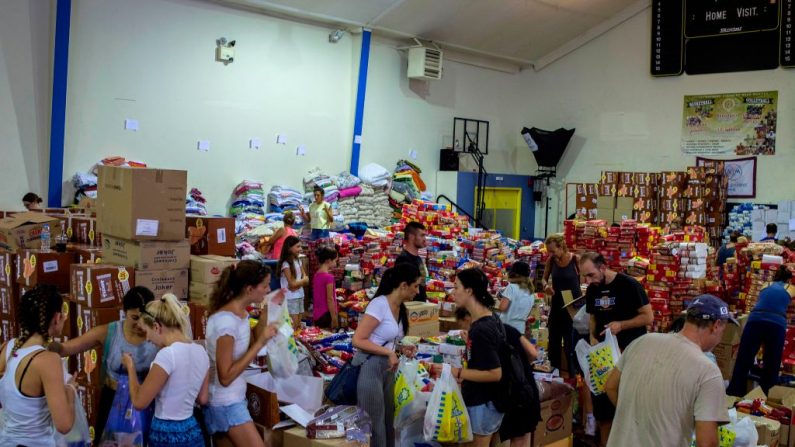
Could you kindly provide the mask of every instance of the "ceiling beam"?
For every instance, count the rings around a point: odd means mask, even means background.
[[[638,0],[614,16],[599,24],[547,54],[537,59],[533,65],[534,71],[539,71],[549,65],[571,53],[602,35],[615,28],[651,7],[651,0]]]
[[[367,24],[368,27],[376,26],[378,22],[390,13],[401,6],[407,0],[396,0],[390,5],[377,15],[368,21]]]

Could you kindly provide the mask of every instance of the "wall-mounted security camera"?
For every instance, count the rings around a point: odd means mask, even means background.
[[[224,37],[222,37],[216,40],[217,47],[216,50],[216,61],[222,62],[226,65],[234,61],[235,50],[234,49],[236,42],[235,40],[229,41]]]
[[[332,43],[336,43],[340,41],[344,36],[346,32],[342,29],[338,29],[336,30],[335,30],[329,34],[329,42]]]

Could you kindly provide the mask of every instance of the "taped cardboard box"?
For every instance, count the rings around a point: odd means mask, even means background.
[[[572,404],[576,393],[573,389],[563,395],[541,402],[541,420],[538,424],[532,436],[532,446],[535,447],[547,446],[561,440],[568,439],[572,433],[572,424],[573,420]]]
[[[76,246],[73,250],[76,256],[76,263],[81,264],[102,264],[102,250],[101,248],[86,246]]]
[[[62,309],[62,313],[65,321],[60,336],[69,339],[78,337],[76,324],[77,320],[77,305],[68,294],[62,295],[63,300]]]
[[[113,322],[122,320],[124,316],[123,308],[120,306],[109,308],[96,308],[88,307],[79,303],[76,307],[76,325],[78,337],[84,335],[91,330],[99,326],[105,325]]]
[[[424,322],[423,323],[409,324],[408,336],[431,337],[438,336],[440,332],[440,322],[437,318],[437,320]]]
[[[136,271],[136,285],[149,288],[154,294],[157,299],[168,293],[173,293],[179,300],[187,300],[189,290],[188,269],[178,269],[174,270],[142,271]]]
[[[5,318],[15,320],[18,318],[18,314],[20,298],[17,285],[15,283],[14,287],[0,287],[0,318]]]
[[[60,233],[60,220],[56,217],[46,215],[41,213],[29,212],[26,213],[18,213],[0,220],[0,247],[14,251],[25,248],[32,249],[37,249],[41,247],[41,234],[44,224],[49,225],[50,230],[52,245]]]
[[[9,287],[16,283],[14,275],[16,271],[15,264],[16,257],[13,251],[2,249],[0,247],[0,286]]]
[[[186,218],[186,232],[191,244],[190,249],[191,254],[196,255],[202,255],[235,256],[236,252],[235,235],[235,222],[233,218],[221,217],[198,217],[190,216]]]
[[[134,267],[137,271],[183,269],[188,269],[190,265],[190,247],[188,241],[184,239],[177,241],[137,241],[127,240],[108,235],[103,235],[102,244],[104,260],[109,263]]]
[[[73,264],[71,271],[71,295],[74,301],[85,306],[95,308],[112,308],[122,305],[124,295],[136,284],[136,273],[134,269],[129,267],[103,264]]]
[[[189,284],[189,302],[208,303],[213,293],[215,288],[215,284],[211,284],[195,282],[191,281]]]
[[[207,305],[194,302],[188,302],[189,315],[191,323],[192,332],[194,340],[199,340],[204,339],[206,335],[207,321],[209,317],[209,309]]]
[[[419,323],[423,323],[433,321],[438,321],[439,317],[439,305],[434,303],[416,302],[407,302],[405,304],[407,311],[410,324]]]
[[[214,284],[219,280],[224,269],[231,265],[236,265],[239,261],[235,258],[209,255],[199,256],[190,256],[190,278],[191,282]]]
[[[283,447],[351,447],[355,446],[359,447],[362,445],[358,443],[353,444],[344,439],[309,439],[306,435],[306,429],[302,427],[295,427],[284,431],[282,437]]]
[[[70,218],[72,235],[76,243],[97,247],[101,245],[101,235],[97,228],[97,222],[96,218],[84,216]]]
[[[791,388],[782,386],[773,386],[769,391],[767,397],[759,386],[744,396],[743,400],[751,400],[762,399],[770,407],[789,410],[792,416],[788,424],[782,425],[780,431],[780,446],[795,447],[795,388]],[[745,416],[745,415],[738,411],[738,415]],[[762,445],[761,437],[758,444]]]
[[[17,270],[16,279],[17,283],[29,289],[40,283],[54,285],[62,293],[70,293],[70,268],[75,262],[75,253],[61,253],[51,250],[44,251],[35,249],[23,249],[18,252],[16,262]]]
[[[18,323],[17,319],[0,318],[0,341],[5,342],[17,337],[19,334],[19,330]]]
[[[109,235],[128,240],[146,240],[177,241],[185,238],[185,199],[187,191],[187,171],[172,170],[99,166],[97,205],[98,229],[104,235]]]
[[[612,209],[616,207],[616,196],[599,196],[597,199],[597,208],[606,209]]]

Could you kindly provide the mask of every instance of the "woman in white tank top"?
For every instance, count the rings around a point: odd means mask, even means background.
[[[74,404],[75,392],[73,387],[65,385],[61,359],[58,354],[45,350],[50,338],[61,333],[65,319],[62,312],[63,301],[54,286],[40,285],[29,291],[22,297],[19,312],[20,337],[11,340],[0,349],[0,402],[4,410],[5,425],[0,433],[0,445],[5,446],[25,445],[31,447],[47,447],[55,445],[53,426],[61,433],[69,433],[74,422]]]

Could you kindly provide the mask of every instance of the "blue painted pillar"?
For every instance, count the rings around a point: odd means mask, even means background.
[[[62,203],[62,193],[64,150],[65,117],[66,111],[67,87],[68,59],[71,11],[71,0],[57,0],[56,21],[54,51],[52,101],[51,118],[49,172],[48,195],[48,207],[60,207]]]
[[[359,69],[357,94],[355,114],[350,172],[353,175],[358,175],[359,164],[364,113],[369,60],[371,37],[371,30],[363,29],[362,38]]]

